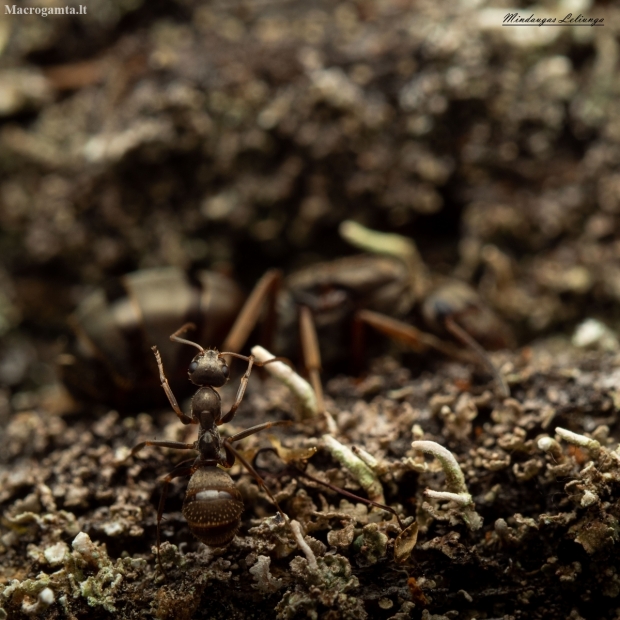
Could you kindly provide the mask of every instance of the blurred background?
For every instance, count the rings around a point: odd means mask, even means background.
[[[191,272],[205,267],[230,275],[248,292],[266,269],[276,266],[289,273],[313,263],[355,253],[338,235],[338,223],[348,218],[382,231],[397,232],[414,240],[431,271],[463,278],[515,329],[521,344],[551,333],[570,334],[579,322],[591,316],[617,328],[620,291],[620,97],[619,58],[620,7],[612,1],[568,0],[538,4],[477,0],[362,0],[345,2],[274,0],[83,0],[87,15],[0,15],[0,416],[30,405],[44,387],[55,383],[55,361],[70,337],[66,316],[91,292],[129,271],[169,265]],[[505,13],[562,18],[568,13],[604,19],[604,27],[501,27]],[[21,1],[19,7],[80,6],[72,0]]]

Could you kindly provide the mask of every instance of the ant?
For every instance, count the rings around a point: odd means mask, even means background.
[[[161,561],[161,523],[169,485],[174,478],[190,476],[182,511],[192,533],[198,540],[212,547],[226,547],[238,532],[244,507],[242,497],[230,475],[224,470],[232,468],[237,458],[264,490],[277,509],[284,522],[292,526],[290,521],[252,464],[234,447],[234,443],[271,427],[289,425],[290,421],[276,421],[259,424],[223,439],[217,427],[232,420],[244,396],[253,365],[262,366],[275,361],[289,361],[277,356],[260,363],[251,355],[247,357],[233,352],[220,352],[216,349],[205,349],[195,342],[179,337],[186,331],[196,327],[188,322],[170,336],[171,341],[196,347],[200,351],[189,364],[188,375],[191,382],[199,388],[192,398],[190,416],[182,411],[168,383],[157,346],[152,347],[158,367],[161,385],[175,413],[183,424],[199,424],[199,436],[195,443],[151,440],[139,443],[131,450],[131,457],[147,446],[199,451],[198,457],[179,463],[164,479],[157,514],[157,557],[160,570],[165,574]],[[220,394],[213,388],[220,388],[229,380],[229,368],[224,358],[226,354],[249,362],[241,381],[234,403],[226,414],[222,415]],[[405,528],[396,510],[388,506],[360,497],[312,476],[293,463],[293,472],[352,499],[386,510],[396,516],[403,537],[410,528]]]
[[[169,484],[173,479],[184,476],[190,476],[182,511],[191,531],[197,539],[212,547],[224,547],[231,542],[238,530],[244,506],[241,495],[227,471],[238,459],[254,477],[267,494],[284,520],[289,521],[258,473],[233,445],[237,441],[274,426],[287,425],[288,421],[267,422],[253,426],[223,440],[217,427],[232,420],[243,398],[253,365],[260,366],[282,359],[276,357],[261,363],[252,356],[247,357],[233,352],[220,352],[216,349],[205,350],[198,344],[180,337],[185,332],[196,327],[188,322],[170,336],[171,341],[196,347],[199,351],[189,365],[188,372],[189,380],[199,388],[191,400],[191,416],[181,410],[166,378],[160,354],[156,346],[152,347],[157,363],[161,385],[175,413],[183,424],[199,424],[199,435],[197,441],[193,443],[170,441],[145,441],[138,444],[131,450],[131,457],[147,446],[199,451],[198,457],[180,463],[164,478],[157,515],[157,552],[159,567],[164,573],[160,558],[161,522]],[[235,401],[229,411],[222,416],[221,396],[214,388],[222,387],[229,379],[229,368],[223,356],[227,355],[248,361],[248,367],[241,380]]]

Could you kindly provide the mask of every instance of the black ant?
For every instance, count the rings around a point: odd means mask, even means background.
[[[186,331],[195,327],[188,322],[170,336],[171,341],[190,345],[200,349],[189,365],[188,374],[190,381],[200,387],[192,398],[190,417],[182,411],[168,383],[157,346],[152,347],[158,366],[161,385],[174,411],[183,424],[199,424],[199,436],[195,443],[168,441],[144,441],[132,448],[131,457],[147,446],[199,451],[198,457],[179,463],[164,479],[157,514],[157,556],[160,569],[164,572],[160,554],[162,517],[169,484],[174,478],[190,476],[182,511],[191,531],[197,539],[212,547],[225,547],[230,543],[238,531],[244,506],[241,495],[229,474],[224,470],[232,467],[236,459],[250,472],[272,501],[285,523],[290,522],[256,470],[232,444],[272,426],[289,425],[288,421],[267,422],[253,426],[234,435],[222,439],[217,427],[232,420],[243,398],[253,365],[260,366],[284,359],[276,357],[260,363],[252,355],[248,357],[232,352],[220,352],[216,349],[206,350],[196,343],[179,337]],[[223,386],[229,379],[229,370],[224,358],[226,354],[249,362],[241,379],[235,400],[228,413],[222,415],[220,394],[212,388]],[[403,534],[405,529],[399,515],[393,508],[355,495],[310,475],[294,463],[293,472],[345,496],[388,511],[395,516]]]
[[[229,474],[218,466],[230,469],[237,458],[255,478],[273,502],[281,516],[288,521],[262,479],[252,466],[233,445],[233,443],[274,426],[290,424],[286,421],[268,422],[256,425],[223,440],[217,427],[232,420],[244,396],[253,365],[262,366],[281,358],[274,358],[261,363],[252,356],[247,357],[233,352],[219,352],[215,349],[205,350],[198,344],[180,337],[185,331],[196,328],[188,322],[170,336],[171,341],[194,346],[200,351],[189,364],[188,373],[190,381],[200,387],[191,400],[191,415],[186,415],[181,409],[168,383],[157,346],[152,347],[157,362],[161,384],[174,411],[183,424],[199,424],[199,436],[195,443],[168,441],[142,441],[131,450],[131,457],[147,446],[199,451],[198,457],[181,462],[164,479],[157,515],[157,552],[159,565],[162,569],[160,555],[160,527],[169,484],[173,479],[184,476],[190,476],[182,511],[194,536],[207,545],[215,547],[224,547],[230,543],[238,530],[244,506],[241,495]],[[229,368],[223,356],[230,355],[248,362],[248,367],[243,376],[234,402],[228,413],[222,415],[220,394],[212,388],[223,386],[229,379]]]

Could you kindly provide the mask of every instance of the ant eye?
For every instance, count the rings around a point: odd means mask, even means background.
[[[221,370],[224,377],[227,378],[229,377],[229,369],[227,365],[223,365]]]
[[[190,374],[194,372],[198,367],[198,362],[194,360],[194,361],[191,362],[189,366],[188,371]]]

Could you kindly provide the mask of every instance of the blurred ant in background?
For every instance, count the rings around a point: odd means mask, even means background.
[[[69,320],[76,337],[71,351],[60,357],[60,366],[64,382],[77,397],[93,399],[125,411],[157,404],[154,388],[155,364],[146,353],[151,342],[159,342],[180,323],[190,321],[197,326],[197,338],[238,354],[259,322],[263,323],[265,347],[288,356],[299,340],[303,361],[322,408],[323,404],[320,374],[323,361],[348,355],[359,369],[364,358],[364,326],[369,326],[418,353],[432,350],[461,361],[479,363],[494,376],[499,396],[508,396],[507,385],[485,351],[512,346],[513,337],[509,328],[481,299],[474,289],[461,280],[431,276],[413,242],[401,236],[376,232],[349,221],[341,224],[341,235],[352,244],[371,253],[319,263],[297,271],[285,278],[277,268],[267,271],[244,302],[239,287],[230,279],[214,272],[198,271],[192,278],[177,268],[149,269],[125,275],[114,293],[98,290],[83,301]],[[160,353],[169,373],[169,381],[175,391],[186,391],[185,372],[190,358],[165,344]],[[416,307],[434,333],[422,331],[406,319]],[[343,335],[352,333],[349,346]]]

